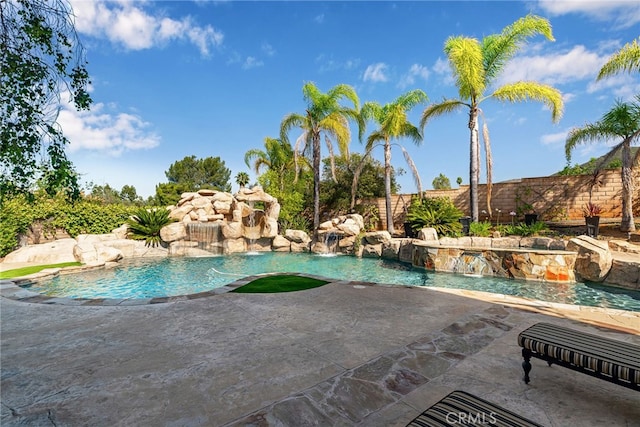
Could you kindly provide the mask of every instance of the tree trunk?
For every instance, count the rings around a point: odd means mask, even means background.
[[[391,146],[388,140],[386,139],[384,149],[385,173],[385,198],[386,204],[387,226],[387,231],[393,236],[395,231],[394,229],[392,208],[391,193]]]
[[[313,158],[314,180],[314,196],[313,232],[315,236],[319,227],[320,217],[320,165],[321,161],[320,133],[314,133],[312,137],[313,139]]]
[[[479,170],[479,141],[478,118],[478,111],[476,105],[470,109],[469,117],[470,139],[470,206],[472,221],[477,222],[479,218],[478,207],[478,192]]]
[[[620,227],[620,231],[631,232],[635,231],[635,226],[633,214],[633,193],[634,189],[631,153],[630,148],[630,138],[624,141],[622,148],[622,169],[621,173],[622,183],[622,218]]]

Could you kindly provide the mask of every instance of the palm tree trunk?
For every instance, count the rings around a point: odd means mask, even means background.
[[[622,169],[621,173],[622,183],[622,218],[620,227],[620,231],[631,232],[635,231],[635,226],[633,214],[633,194],[634,186],[632,174],[632,163],[630,145],[630,138],[628,138],[623,142],[622,151]]]
[[[313,232],[315,236],[319,227],[320,217],[320,159],[321,155],[320,140],[320,133],[314,133],[312,137],[313,139],[313,158],[314,180],[314,196]]]
[[[479,140],[478,117],[478,111],[477,106],[473,106],[470,110],[469,117],[470,139],[470,206],[472,221],[477,222],[479,218],[478,207],[478,192],[479,170]]]
[[[386,205],[387,227],[387,231],[393,236],[395,231],[394,229],[392,208],[391,193],[391,147],[390,142],[386,139],[384,149],[385,173],[385,197]]]

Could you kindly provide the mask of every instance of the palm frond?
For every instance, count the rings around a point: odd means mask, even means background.
[[[482,132],[485,149],[486,163],[486,176],[487,184],[486,182],[487,191],[486,200],[488,212],[491,214],[492,210],[491,206],[492,188],[492,173],[493,165],[491,148],[489,131],[488,126],[484,120],[483,121]]]
[[[338,181],[336,175],[335,158],[332,141],[325,135],[325,143],[327,147],[329,154],[330,162],[330,166],[332,178],[332,179],[336,184]]]
[[[607,77],[615,75],[621,72],[626,72],[630,73],[635,72],[640,72],[640,38],[626,44],[605,63],[601,69],[597,77],[597,81]]]
[[[576,146],[580,144],[596,142],[609,139],[620,138],[630,143],[636,140],[640,137],[640,102],[625,102],[617,100],[612,108],[602,116],[600,120],[594,123],[587,123],[582,127],[572,129],[568,134],[565,145],[565,154],[568,162],[570,161],[571,153]]]
[[[448,38],[445,43],[444,51],[448,58],[456,83],[461,99],[473,100],[482,95],[486,86],[482,49],[480,43],[477,39],[460,36]]]
[[[352,86],[345,84],[339,84],[331,88],[327,93],[327,97],[333,101],[337,102],[340,98],[346,98],[352,102],[356,111],[360,111],[360,102],[356,92]]]
[[[616,136],[611,131],[611,129],[607,129],[599,124],[587,124],[582,127],[573,129],[569,131],[565,144],[565,154],[568,162],[571,158],[571,153],[576,146],[582,144],[596,142],[611,138]]]
[[[421,179],[416,166],[413,160],[408,152],[404,147],[400,146],[401,149],[406,162],[408,165],[412,173],[414,179],[414,183],[417,188],[421,199],[422,197],[422,184]]]
[[[504,68],[505,64],[513,57],[526,41],[527,39],[536,35],[542,35],[550,41],[554,41],[551,25],[547,19],[534,15],[530,14],[505,27],[501,33],[485,37],[482,42],[482,50],[484,62],[485,78],[488,83],[494,80]]]
[[[497,89],[491,96],[499,100],[504,101],[515,102],[531,100],[539,101],[546,105],[551,111],[553,122],[557,122],[562,117],[564,105],[560,91],[551,86],[532,81],[522,81],[513,83],[506,84]]]
[[[348,159],[349,155],[349,151],[348,147],[351,139],[350,127],[346,117],[339,112],[335,112],[328,115],[318,123],[319,128],[331,136],[336,140],[340,153]]]
[[[466,106],[466,107],[471,108],[469,104],[456,99],[444,99],[439,103],[431,104],[423,111],[419,125],[420,129],[424,129],[428,121],[435,117],[441,116],[447,114],[454,112]]]

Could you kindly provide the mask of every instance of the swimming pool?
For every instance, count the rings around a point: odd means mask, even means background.
[[[118,267],[58,276],[31,284],[29,290],[49,296],[73,298],[111,298],[116,299],[149,298],[190,294],[206,291],[226,285],[244,277],[261,273],[290,272],[312,274],[334,279],[373,282],[389,284],[464,289],[519,296],[543,301],[640,311],[640,292],[626,291],[585,283],[561,284],[521,281],[490,277],[470,277],[445,273],[434,273],[402,263],[376,258],[361,258],[343,255],[331,257],[301,253],[262,252],[254,255],[242,254],[196,258],[174,257],[155,259],[133,260],[122,262]]]

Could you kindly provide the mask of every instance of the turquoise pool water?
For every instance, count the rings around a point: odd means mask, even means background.
[[[263,273],[284,272],[295,272],[311,274],[337,279],[415,286],[437,287],[474,290],[511,295],[552,302],[623,309],[633,311],[640,311],[640,292],[624,291],[585,283],[567,284],[553,284],[486,277],[472,277],[443,273],[433,273],[401,263],[373,258],[359,258],[351,256],[321,256],[312,254],[265,252],[254,255],[241,254],[198,258],[168,258],[126,261],[114,269],[102,269],[75,274],[63,275],[32,284],[29,289],[50,296],[77,298],[147,298],[190,294],[218,288],[246,276]]]

